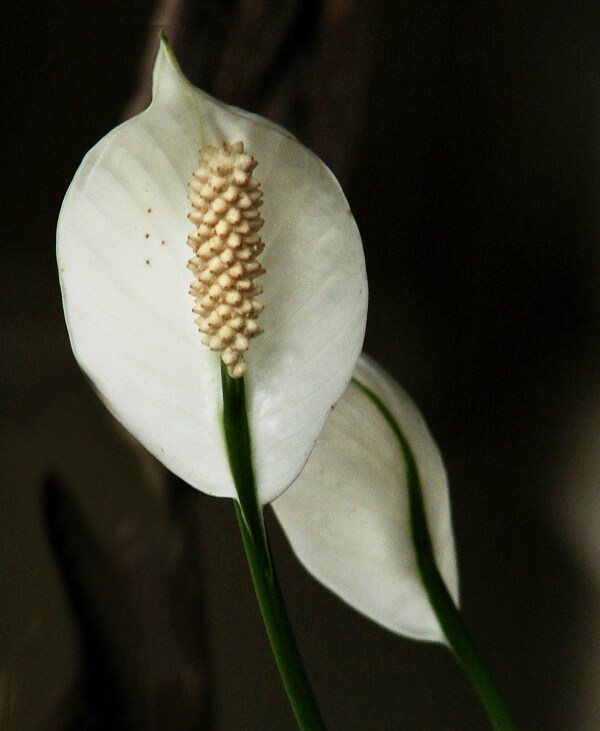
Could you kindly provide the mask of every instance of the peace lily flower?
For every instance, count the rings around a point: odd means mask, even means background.
[[[396,382],[370,358],[362,355],[358,361],[353,380],[329,418],[304,469],[294,483],[272,506],[299,560],[322,583],[356,609],[388,629],[416,639],[444,641],[438,622],[432,610],[420,577],[411,536],[409,494],[405,456],[393,431],[380,410],[365,391],[365,387],[383,401],[402,432],[416,461],[436,563],[454,600],[458,602],[458,578],[446,475],[440,454],[418,409]]]
[[[233,379],[245,374],[245,389],[258,505],[271,503],[300,561],[320,580],[350,604],[388,628],[420,639],[443,639],[420,581],[410,534],[405,458],[392,429],[358,383],[363,383],[383,400],[404,432],[417,461],[436,558],[454,596],[458,589],[445,473],[436,448],[418,412],[398,386],[371,362],[359,357],[366,323],[367,283],[360,236],[340,186],[323,163],[282,128],[262,118],[225,105],[188,84],[167,45],[162,39],[154,70],[152,103],[147,110],[111,131],[85,157],[65,197],[58,224],[57,252],[66,319],[75,356],[111,412],[164,465],[195,488],[216,496],[237,498],[223,433],[220,353]]]
[[[75,356],[111,411],[148,450],[190,485],[215,496],[236,497],[222,434],[220,361],[203,343],[192,310],[189,235],[195,230],[187,216],[192,209],[188,196],[201,149],[240,141],[259,163],[256,174],[264,194],[262,240],[267,243],[260,260],[264,268],[261,325],[264,331],[248,349],[246,387],[258,497],[262,505],[273,500],[289,486],[304,464],[330,410],[345,389],[361,349],[366,320],[367,282],[360,235],[337,180],[320,160],[283,129],[259,117],[220,103],[188,84],[167,45],[162,40],[155,65],[152,103],[147,110],[108,133],[85,157],[65,197],[58,222],[57,251],[67,324]]]

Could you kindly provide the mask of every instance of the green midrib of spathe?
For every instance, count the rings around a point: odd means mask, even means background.
[[[408,440],[394,417],[380,397],[372,390],[354,377],[351,381],[370,399],[395,434],[405,462],[409,505],[411,535],[420,576],[430,603],[446,639],[476,690],[495,729],[499,731],[516,731],[516,726],[493,678],[483,658],[471,637],[460,612],[451,595],[437,566],[427,520],[420,477],[415,456]]]

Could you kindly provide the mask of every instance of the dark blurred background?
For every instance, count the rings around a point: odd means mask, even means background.
[[[600,729],[600,493],[599,283],[600,11],[595,2],[356,2],[352,0],[165,2],[68,2],[5,17],[2,62],[5,75],[2,203],[1,438],[0,547],[0,728],[14,730],[129,728],[293,729],[294,724],[257,609],[232,505],[181,486],[132,445],[99,404],[72,357],[63,318],[54,254],[54,231],[62,198],[85,152],[128,113],[144,105],[156,23],[165,23],[186,74],[213,94],[281,121],[324,158],[341,179],[363,236],[370,284],[370,309],[365,348],[397,378],[419,404],[441,449],[450,476],[464,615],[523,729]],[[274,520],[268,521],[281,581],[310,677],[330,729],[488,729],[488,722],[471,688],[447,649],[399,638],[370,623],[314,582],[296,562]]]

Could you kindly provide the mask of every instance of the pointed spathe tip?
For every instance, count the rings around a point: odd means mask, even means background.
[[[161,79],[166,75],[176,76],[181,81],[185,79],[175,55],[172,47],[163,29],[161,29],[159,36],[159,45],[153,71],[152,97],[154,101],[159,94],[161,83]]]
[[[163,28],[159,33],[159,52],[164,49],[164,52],[168,53],[174,62],[177,63],[172,46]]]

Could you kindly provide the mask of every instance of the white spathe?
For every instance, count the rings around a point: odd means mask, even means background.
[[[236,497],[225,449],[221,419],[222,404],[219,357],[202,344],[192,311],[194,300],[188,292],[193,276],[186,266],[191,252],[185,241],[194,227],[189,221],[188,183],[197,167],[201,147],[240,140],[259,163],[255,172],[264,192],[262,239],[266,246],[260,260],[264,267],[261,324],[265,333],[250,343],[246,388],[258,498],[263,505],[279,496],[300,472],[331,409],[346,388],[362,346],[367,312],[367,280],[360,236],[346,200],[334,176],[318,158],[284,130],[269,121],[218,102],[191,85],[182,74],[167,44],[162,39],[154,68],[153,101],[147,110],[108,133],[85,157],[65,197],[58,222],[57,253],[65,313],[73,352],[111,412],[151,453],[190,485],[216,496]]]
[[[404,459],[397,437],[375,404],[355,383],[351,383],[328,420],[304,469],[295,482],[272,506],[300,562],[323,584],[360,612],[391,630],[416,639],[445,641],[438,622],[431,608],[419,576],[409,523],[409,503]],[[415,457],[421,483],[426,513],[437,565],[454,600],[458,602],[458,578],[446,474],[439,452],[417,408],[396,382],[369,358],[361,356],[353,376],[380,397],[400,427]]]

